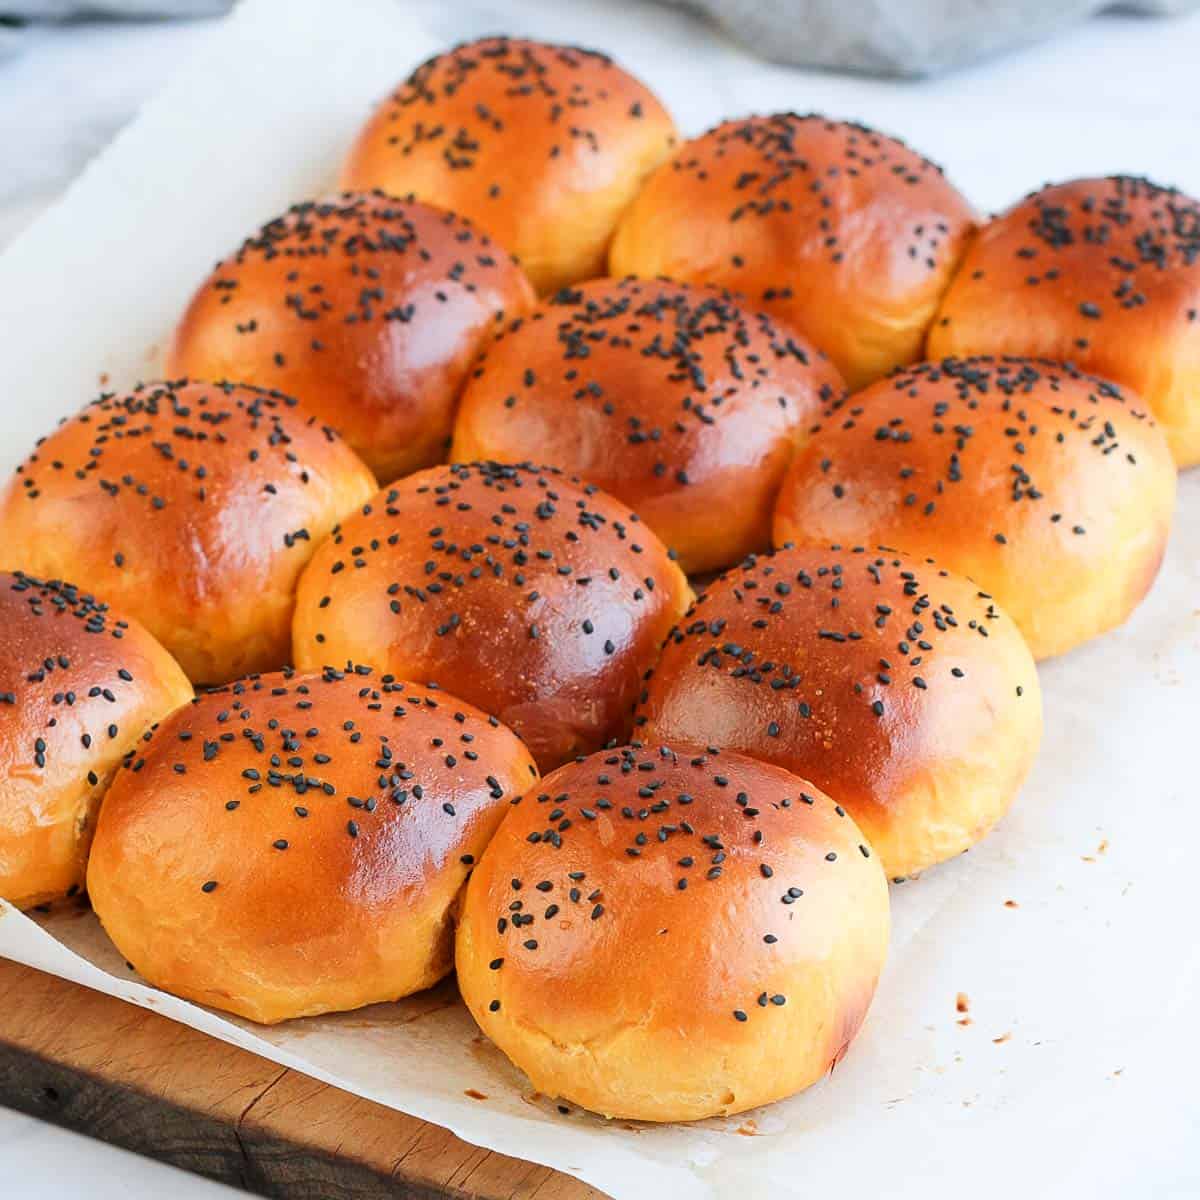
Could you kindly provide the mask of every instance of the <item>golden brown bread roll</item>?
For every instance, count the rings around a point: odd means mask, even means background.
[[[735,1113],[791,1094],[812,1084],[841,1059],[867,1012],[885,956],[889,927],[887,880],[852,817],[802,778],[739,755],[686,747],[633,748],[598,753],[554,772],[509,811],[469,882],[456,938],[459,990],[483,1032],[532,1080],[534,1088],[612,1117],[671,1122]]]
[[[246,240],[235,254],[220,263],[196,293],[177,328],[167,357],[170,375],[235,380],[275,388],[300,400],[308,411],[336,429],[384,482],[445,459],[455,402],[470,363],[495,326],[525,310],[534,300],[531,286],[509,255],[462,217],[412,200],[399,200],[374,192],[299,204]]]
[[[1043,726],[1040,691],[1033,658],[1015,625],[977,585],[925,561],[884,549],[801,547],[752,560],[714,581],[671,635],[642,695],[633,732],[645,744],[713,743],[783,767],[811,781],[848,808],[891,877],[905,877],[970,848],[1003,816],[1035,759]]]
[[[923,557],[974,580],[1015,620],[1037,659],[1059,654],[1125,621],[1155,578],[1164,551],[1174,504],[1176,473],[1164,436],[1137,397],[1068,365],[1035,360],[978,358],[920,364],[831,406],[819,429],[794,459],[776,504],[775,543],[886,545]]]
[[[1181,467],[1200,462],[1200,202],[1137,177],[1115,176],[1046,186],[984,226],[971,246],[931,328],[928,343],[929,358],[970,354],[1016,354],[1066,360],[1134,389],[1152,409]]]
[[[192,688],[177,663],[137,622],[114,613],[88,593],[64,582],[39,580],[21,573],[0,572],[0,767],[0,896],[19,907],[28,907],[78,892],[84,884],[87,856],[101,799],[123,757],[135,747],[146,729],[192,697]]]
[[[621,504],[592,487],[550,469],[485,463],[431,468],[388,487],[341,525],[316,553],[300,581],[294,624],[294,658],[303,669],[367,661],[398,676],[434,682],[495,714],[523,737],[543,770],[623,734],[642,673],[652,664],[664,637],[692,599],[688,582],[657,537]]]
[[[577,48],[492,36],[432,57],[380,104],[359,135],[342,169],[342,186],[410,194],[469,216],[515,254],[541,293],[602,273],[613,228],[646,174],[666,158],[676,138],[673,121],[654,94],[605,55]]]
[[[126,396],[104,395],[43,439],[0,495],[0,567],[23,567],[44,577],[82,579],[115,606],[141,620],[196,682],[220,682],[247,671],[282,666],[289,658],[291,616],[297,577],[313,550],[340,516],[361,504],[375,489],[370,472],[336,435],[282,395],[244,385],[185,382],[145,384]]]
[[[451,911],[462,885],[514,796],[537,780],[534,764],[513,733],[457,698],[362,669],[313,675],[276,674],[248,679],[202,696],[168,720],[114,781],[102,809],[88,872],[89,895],[108,935],[146,980],[180,996],[265,1023],[396,999],[433,984],[452,967]]]
[[[744,294],[751,305],[762,306],[825,350],[851,387],[862,387],[893,367],[919,359],[927,327],[963,253],[976,217],[968,203],[935,166],[899,141],[865,127],[812,115],[781,114],[729,120],[684,146],[648,180],[620,222],[609,257],[611,275],[666,276],[690,282],[716,284]]]
[[[839,375],[822,353],[765,314],[741,307],[728,293],[667,282],[605,279],[558,292],[496,337],[472,371],[462,397],[454,433],[453,460],[542,461],[576,473],[633,507],[666,544],[675,549],[685,572],[715,570],[769,544],[773,502],[798,437],[822,407],[844,391]]]

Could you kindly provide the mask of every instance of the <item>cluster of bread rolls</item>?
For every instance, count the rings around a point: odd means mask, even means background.
[[[937,167],[895,139],[855,124],[787,113],[734,120],[682,144],[662,103],[602,54],[494,37],[430,59],[377,108],[346,157],[340,195],[300,203],[249,237],[202,282],[173,334],[164,380],[96,400],[41,441],[0,497],[0,895],[24,907],[86,891],[112,941],[149,982],[262,1023],[398,999],[457,969],[461,994],[482,1028],[541,1090],[611,1116],[667,1121],[733,1113],[808,1087],[842,1057],[866,1014],[885,958],[888,886],[969,849],[1003,816],[1036,756],[1043,722],[1035,659],[1063,652],[1125,621],[1155,578],[1173,513],[1176,468],[1200,459],[1200,206],[1174,191],[1124,176],[1052,186],[985,222]]]

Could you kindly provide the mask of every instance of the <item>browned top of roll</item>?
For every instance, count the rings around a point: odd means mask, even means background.
[[[103,837],[110,855],[147,857],[146,836],[157,842],[169,859],[194,855],[194,869],[173,882],[179,898],[216,894],[208,904],[233,905],[239,921],[252,921],[265,940],[308,923],[326,925],[319,915],[338,896],[367,916],[375,905],[421,890],[435,874],[452,866],[462,881],[472,860],[459,863],[461,845],[479,823],[495,825],[513,795],[537,778],[527,754],[508,729],[458,698],[361,668],[307,675],[290,673],[252,678],[205,693],[174,715],[130,758],[112,790],[102,818]]]
[[[1070,360],[1133,388],[1151,405],[1167,432],[1181,465],[1200,460],[1200,300],[1200,203],[1187,195],[1141,178],[1116,176],[1076,180],[1040,189],[985,225],[972,245],[929,333],[929,356],[972,353],[1037,355]]]
[[[381,104],[362,131],[343,168],[342,181],[348,187],[380,186],[391,192],[409,193],[471,216],[517,256],[540,291],[545,291],[602,273],[606,248],[617,219],[646,173],[664,159],[674,141],[674,125],[668,113],[649,89],[603,54],[579,48],[504,37],[490,37],[455,47],[426,61]]]
[[[548,468],[480,463],[438,467],[411,476],[378,494],[320,547],[300,582],[295,623],[295,658],[302,667],[370,661],[402,677],[431,680],[498,716],[526,738],[539,762],[558,761],[617,734],[632,705],[638,679],[691,595],[685,578],[657,537],[628,508],[591,486]]]
[[[477,364],[464,391],[455,430],[453,458],[544,461],[574,471],[631,505],[679,555],[685,570],[700,571],[722,567],[768,542],[771,504],[800,430],[843,389],[839,375],[820,351],[764,313],[742,306],[728,292],[659,280],[598,280],[556,293],[526,316],[509,323]]]
[[[374,483],[368,470],[338,436],[282,394],[241,385],[179,381],[143,385],[127,395],[103,395],[40,442],[0,497],[0,564],[54,577],[84,580],[108,601],[137,617],[173,652],[193,679],[216,682],[285,648],[255,642],[280,607],[289,612],[295,579],[316,544],[340,515],[369,495]]]
[[[728,1007],[705,1014],[715,1028],[732,1029],[739,1009],[754,1012],[756,990],[739,991],[780,955],[764,934],[827,937],[829,928],[813,910],[841,895],[841,877],[852,876],[864,891],[874,890],[879,873],[855,823],[828,797],[783,769],[742,756],[694,746],[645,747],[640,744],[595,754],[552,773],[509,814],[473,891],[472,906],[491,906],[477,914],[479,929],[500,926],[498,941],[512,967],[493,976],[496,992],[521,1005],[519,1019],[543,1027],[563,1021],[579,1031],[580,1041],[614,1024],[613,1012],[654,1010],[663,965],[643,957],[647,944],[663,925],[702,932],[692,943],[695,970],[710,967],[714,954],[723,962],[720,978],[694,979],[697,997],[720,987],[729,997]],[[793,887],[798,880],[773,869],[792,860],[799,844],[807,859],[803,889]],[[717,932],[736,935],[717,947],[708,938]],[[672,938],[667,953],[679,955],[685,947]],[[549,918],[539,908],[556,905]],[[869,986],[857,999],[869,1002]],[[794,923],[793,903],[802,917]]]
[[[117,616],[92,595],[64,582],[39,580],[21,573],[0,572],[0,896],[23,906],[77,890],[82,885],[95,806],[122,756],[134,746],[146,728],[192,696],[191,687],[178,665],[139,623]]]
[[[533,299],[532,288],[510,256],[464,218],[419,202],[372,192],[297,204],[247,239],[232,256],[218,264],[192,300],[176,332],[167,358],[170,373],[272,386],[302,401],[306,409],[337,429],[384,481],[429,465],[444,456],[458,391],[469,365],[493,325],[526,309]]]
[[[972,208],[935,165],[896,139],[864,126],[810,114],[783,113],[729,120],[684,145],[652,175],[622,219],[609,257],[612,274],[660,275],[729,287],[783,318],[825,350],[851,386],[861,386],[893,366],[919,357],[924,331],[960,257],[975,219]]]

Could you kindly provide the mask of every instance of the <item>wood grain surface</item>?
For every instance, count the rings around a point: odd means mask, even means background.
[[[556,1171],[472,1146],[439,1127],[333,1088],[153,1013],[0,958],[0,1104],[250,1191],[291,1200],[378,1200],[401,1197],[425,1200],[473,1197],[490,1200],[605,1200],[602,1193]]]

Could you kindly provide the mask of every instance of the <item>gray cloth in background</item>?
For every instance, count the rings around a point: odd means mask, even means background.
[[[1103,11],[1122,11],[1154,16],[1178,15],[1200,7],[1200,0],[994,0],[662,0],[710,17],[738,42],[760,57],[783,63],[890,76],[917,77],[939,74],[982,58],[1036,42],[1077,21]]]
[[[883,75],[914,77],[932,75],[1036,41],[1100,11],[1122,11],[1154,16],[1177,15],[1200,7],[1200,0],[994,0],[658,0],[708,16],[754,54],[778,62]],[[229,9],[232,0],[0,0],[0,56],[18,47],[21,28],[5,20],[61,20],[73,17],[189,17],[211,15]]]
[[[0,60],[19,52],[26,28],[35,23],[95,18],[142,19],[208,17],[223,13],[232,7],[233,0],[0,0]]]

